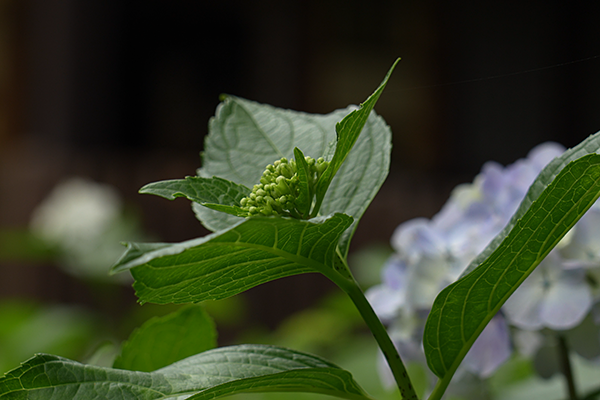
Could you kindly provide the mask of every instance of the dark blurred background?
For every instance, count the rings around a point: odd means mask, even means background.
[[[430,217],[441,208],[454,184],[471,181],[486,159],[508,164],[525,155],[534,145],[550,139],[571,147],[600,128],[600,2],[505,1],[501,2],[462,1],[308,0],[269,1],[117,0],[0,0],[0,227],[10,229],[28,226],[31,212],[60,180],[69,176],[81,176],[116,186],[126,201],[138,208],[145,229],[161,241],[180,241],[206,234],[184,199],[173,202],[136,193],[147,182],[193,175],[198,165],[209,118],[213,115],[220,93],[228,93],[280,107],[322,114],[363,101],[375,89],[396,57],[403,57],[376,108],[395,132],[391,175],[358,228],[352,251],[380,242],[386,244],[397,224],[417,216]],[[29,296],[47,302],[87,302],[87,288],[46,262],[3,261],[0,265],[0,297]],[[272,325],[284,315],[309,304],[313,294],[329,290],[332,286],[319,276],[292,277],[251,291],[252,316]],[[134,302],[132,291],[127,286],[120,295],[124,302]]]

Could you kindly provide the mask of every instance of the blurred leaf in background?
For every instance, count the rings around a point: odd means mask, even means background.
[[[96,340],[98,333],[98,323],[90,314],[81,308],[70,306],[43,306],[30,301],[5,300],[0,303],[0,374],[19,365],[19,363],[38,352],[47,352],[74,359],[82,358],[89,347]]]

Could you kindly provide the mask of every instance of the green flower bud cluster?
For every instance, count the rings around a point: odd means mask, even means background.
[[[296,199],[298,198],[300,191],[297,162],[293,159],[288,161],[286,158],[282,158],[267,166],[260,179],[260,183],[254,186],[251,194],[241,200],[241,208],[247,211],[249,216],[260,215],[275,215],[290,216],[296,218],[306,218],[305,213],[297,208]],[[329,164],[322,157],[316,160],[311,157],[304,157],[309,167],[308,181],[310,193],[308,198],[313,199],[315,191],[316,183]]]

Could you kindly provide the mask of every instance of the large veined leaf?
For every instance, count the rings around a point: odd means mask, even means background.
[[[309,220],[298,220],[280,217],[255,217],[245,220],[227,231],[218,232],[205,237],[175,244],[129,244],[128,249],[122,258],[113,268],[113,273],[129,269],[135,279],[133,286],[141,302],[151,302],[160,304],[197,302],[209,299],[221,299],[237,294],[260,284],[283,277],[310,272],[320,272],[338,284],[341,280],[352,279],[339,258],[337,243],[342,234],[352,224],[352,218],[342,213],[331,216]]]
[[[193,177],[188,176],[184,179],[169,180],[150,183],[140,189],[138,193],[145,194],[154,194],[172,200],[178,197],[184,197],[200,205],[219,211],[228,213],[237,216],[247,216],[247,212],[244,212],[240,207],[240,202],[242,198],[248,196],[251,190],[246,187],[224,179],[216,177],[211,178]]]
[[[358,221],[372,200],[387,176],[389,168],[391,145],[391,131],[382,118],[372,112],[372,108],[382,92],[395,64],[380,86],[359,108],[351,107],[324,115],[318,115],[280,109],[232,96],[225,96],[209,126],[209,134],[205,141],[202,168],[197,171],[200,176],[209,178],[216,176],[250,187],[257,183],[266,166],[282,157],[294,157],[294,148],[298,148],[306,155],[316,159],[322,156],[329,159],[333,153],[332,166],[320,183],[321,216],[337,212],[351,215],[356,223],[345,235],[340,245],[343,255],[347,250],[348,243]],[[207,228],[213,231],[223,230],[239,221],[236,217],[219,215],[216,211],[194,204],[194,210],[197,216]],[[337,197],[325,195],[329,186],[338,188]],[[342,195],[346,197],[342,200],[338,199]]]
[[[133,332],[127,341],[123,344],[120,352],[113,364],[113,368],[147,372],[153,371],[166,366],[190,356],[212,349],[216,347],[216,329],[212,320],[200,305],[189,305],[165,316],[151,318]]]
[[[245,392],[269,391],[273,392],[298,391],[321,393],[348,399],[364,400],[369,398],[353,379],[350,373],[322,359],[302,353],[277,347],[257,345],[242,345],[211,350],[185,359],[154,372],[139,372],[86,365],[57,356],[40,354],[35,356],[0,379],[0,399],[86,400],[91,399],[143,399],[148,400],[186,398],[197,400],[208,399]]]
[[[352,216],[356,219],[361,217],[376,195],[388,174],[392,147],[390,129],[381,117],[377,116],[368,119],[359,137],[352,150],[337,172],[326,193],[320,212],[325,215],[335,212],[342,212]],[[358,223],[357,219],[352,226],[342,237],[339,244],[342,254],[347,254],[350,241]]]
[[[429,367],[440,379],[439,387],[445,388],[460,363],[480,333],[508,298],[600,196],[600,155],[590,154],[568,164],[542,192],[515,225],[509,234],[485,261],[470,273],[444,289],[437,297],[427,320],[424,335],[424,347]]]
[[[259,180],[266,166],[283,157],[292,158],[294,147],[300,148],[306,156],[317,158],[327,153],[329,148],[335,140],[335,124],[351,111],[350,109],[337,110],[327,115],[312,114],[282,109],[233,96],[222,96],[222,102],[217,108],[215,116],[209,121],[209,134],[206,136],[202,156],[202,167],[197,171],[199,176],[209,178],[216,176],[252,188]],[[224,230],[240,221],[239,217],[227,216],[222,213],[194,203],[193,208],[196,215],[206,228],[212,231]]]
[[[507,225],[473,261],[469,265],[461,275],[461,277],[467,275],[485,260],[500,244],[506,237],[516,224],[516,223],[525,213],[531,205],[540,195],[543,191],[554,179],[565,166],[570,162],[589,154],[595,153],[600,150],[600,132],[597,132],[586,139],[573,148],[567,150],[560,156],[552,160],[540,173],[530,187],[519,207]]]

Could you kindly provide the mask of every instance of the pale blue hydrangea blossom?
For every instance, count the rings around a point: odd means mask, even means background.
[[[420,339],[426,317],[438,292],[456,279],[468,265],[507,224],[527,192],[531,184],[546,164],[565,150],[557,143],[545,143],[534,148],[527,157],[505,167],[493,162],[486,163],[473,183],[458,186],[440,212],[431,219],[418,218],[401,224],[396,230],[391,240],[395,253],[384,267],[381,284],[368,291],[367,295],[377,313],[390,327],[391,334],[403,356],[409,360],[423,361]],[[490,376],[509,356],[511,351],[508,323],[522,329],[568,329],[577,326],[589,312],[594,300],[600,298],[589,282],[600,281],[600,207],[596,204],[575,228],[515,293],[503,309],[503,315],[496,316],[485,329],[465,359],[462,368],[482,377]]]

